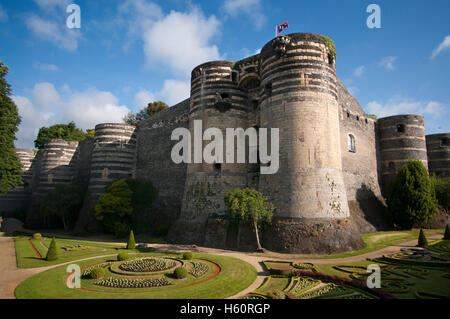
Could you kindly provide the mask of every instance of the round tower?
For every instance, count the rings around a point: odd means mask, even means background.
[[[23,184],[18,186],[11,190],[0,196],[0,211],[9,213],[13,213],[17,211],[26,211],[27,208],[30,202],[31,196],[32,167],[32,163],[34,159],[35,155],[34,150],[24,149],[16,149],[16,153],[19,159],[22,166],[22,176]]]
[[[123,178],[125,179],[134,177],[136,145],[136,141],[135,126],[117,123],[96,124],[95,129],[94,144],[92,153],[89,183],[88,187],[91,194],[95,197],[105,192],[105,186],[117,179]]]
[[[426,136],[426,145],[427,149],[428,165],[430,174],[434,174],[440,177],[450,177],[450,133],[445,133],[443,134],[435,134]]]
[[[330,220],[349,217],[349,212],[341,165],[338,107],[336,83],[334,46],[329,39],[317,34],[296,33],[275,38],[264,46],[261,52],[261,62],[260,66],[261,80],[260,120],[261,127],[270,129],[279,128],[279,171],[273,175],[260,175],[260,190],[267,194],[276,208],[275,217],[304,220]]]
[[[401,168],[409,159],[416,160],[420,160],[426,168],[428,168],[427,157],[427,150],[425,138],[424,118],[419,115],[399,115],[379,119],[377,122],[379,138],[381,158],[381,164],[383,191],[385,195],[388,189],[388,185],[394,180],[398,172]]]
[[[58,184],[70,184],[74,179],[76,175],[75,169],[76,167],[76,158],[75,154],[78,146],[78,142],[72,141],[67,141],[60,139],[50,139],[45,142],[41,155],[39,163],[38,184],[35,192],[33,190],[33,196],[42,197],[51,190]]]
[[[237,141],[234,142],[234,158],[232,163],[226,161],[226,128],[241,128],[245,131],[249,125],[249,114],[252,110],[246,94],[238,88],[238,79],[233,69],[234,63],[227,61],[215,61],[200,65],[192,71],[191,84],[191,92],[189,122],[189,129],[191,136],[191,162],[188,166],[184,195],[180,217],[174,228],[172,238],[188,243],[202,243],[202,237],[208,217],[212,214],[220,214],[224,212],[224,197],[228,188],[239,187],[247,187],[247,171],[248,165],[244,163],[237,163]],[[201,135],[209,128],[218,128],[223,135],[223,159],[217,159],[211,163],[206,162],[204,158],[195,157],[194,144],[200,142],[203,150],[212,141],[208,140],[202,141]]]

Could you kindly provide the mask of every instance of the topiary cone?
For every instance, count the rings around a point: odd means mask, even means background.
[[[48,249],[47,255],[46,258],[47,261],[53,261],[58,259],[58,252],[56,244],[56,241],[54,237],[53,238]]]
[[[444,236],[443,239],[450,239],[450,228],[449,224],[447,224],[445,230]]]
[[[420,229],[420,231],[418,241],[418,246],[423,248],[428,246],[428,242],[426,237],[423,231],[423,229]]]
[[[127,249],[131,250],[135,249],[135,240],[133,230],[131,230],[130,233],[127,245]]]

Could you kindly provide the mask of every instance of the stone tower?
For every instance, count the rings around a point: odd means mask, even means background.
[[[75,180],[76,174],[76,164],[77,156],[76,151],[78,146],[78,142],[71,141],[67,141],[60,139],[50,139],[45,142],[43,149],[39,151],[36,157],[37,164],[33,171],[32,189],[33,189],[31,205],[26,220],[26,226],[32,228],[46,223],[43,221],[44,217],[39,214],[39,203],[46,194],[59,184],[70,184]]]
[[[422,116],[416,115],[399,115],[379,119],[377,123],[380,144],[381,158],[381,164],[383,191],[385,195],[388,189],[388,185],[395,179],[396,175],[400,169],[409,159],[416,160],[420,160],[426,168],[428,168],[427,155],[427,150],[425,136],[424,120]]]
[[[342,172],[338,109],[334,58],[330,49],[324,42],[324,37],[316,34],[298,33],[285,36],[279,36],[264,46],[261,52],[261,63],[260,67],[261,79],[260,119],[261,127],[280,128],[280,164],[279,171],[272,175],[260,175],[260,190],[269,196],[276,209],[276,217],[308,220],[345,218],[349,216],[349,212]]]
[[[429,170],[430,174],[434,174],[440,177],[450,177],[450,133],[445,133],[443,134],[435,134],[426,136],[426,143],[427,149]]]
[[[176,237],[185,242],[196,243],[202,243],[202,239],[208,217],[212,214],[223,213],[224,209],[224,196],[229,188],[247,186],[247,164],[225,163],[226,142],[223,146],[223,158],[213,163],[207,163],[201,158],[196,160],[193,147],[196,138],[203,139],[194,133],[194,123],[201,123],[203,133],[209,128],[216,128],[220,130],[225,141],[226,133],[226,128],[241,128],[246,129],[249,125],[249,113],[251,109],[248,104],[247,97],[237,86],[237,81],[232,71],[235,62],[223,61],[216,61],[203,64],[197,67],[192,71],[191,84],[191,93],[189,119],[189,128],[192,148],[191,157],[192,162],[188,164],[184,195],[180,216],[178,223],[173,229],[172,236]],[[204,141],[202,150],[211,141]],[[199,160],[202,163],[194,163]]]

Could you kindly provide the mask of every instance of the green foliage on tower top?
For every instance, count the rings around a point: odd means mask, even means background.
[[[84,133],[81,129],[77,128],[75,122],[70,122],[67,124],[56,124],[52,126],[48,127],[41,127],[38,133],[36,140],[34,141],[35,147],[39,149],[43,149],[46,140],[53,138],[62,139],[68,141],[81,141],[91,137],[92,133]]]
[[[337,57],[337,54],[335,45],[333,41],[329,38],[325,36],[323,36],[322,39],[323,43],[327,46],[334,61],[336,61]]]
[[[169,108],[167,104],[165,102],[159,101],[154,101],[156,102],[151,102],[144,108],[137,113],[135,114],[131,112],[128,113],[123,119],[124,123],[131,125],[137,125],[142,121],[147,119],[159,112],[163,111]]]

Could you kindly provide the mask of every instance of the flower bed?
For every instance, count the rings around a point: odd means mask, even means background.
[[[165,278],[147,279],[130,279],[126,278],[108,277],[110,278],[103,279],[96,282],[95,281],[95,285],[113,288],[147,288],[167,286],[172,284]]]
[[[296,270],[291,273],[294,276],[304,276],[309,277],[320,280],[324,282],[330,282],[338,284],[347,285],[359,289],[382,299],[396,299],[395,297],[389,294],[382,290],[378,289],[373,289],[369,288],[363,283],[357,280],[338,277],[339,276],[334,276],[328,275],[318,272]]]
[[[120,264],[119,267],[122,270],[128,272],[140,272],[138,273],[147,272],[157,272],[167,270],[172,268],[176,266],[176,262],[174,260],[163,258],[137,258],[139,259],[134,259]]]
[[[196,278],[199,278],[205,275],[209,270],[209,266],[206,264],[199,262],[191,262],[192,266],[191,270],[189,271],[189,275],[190,274]]]

